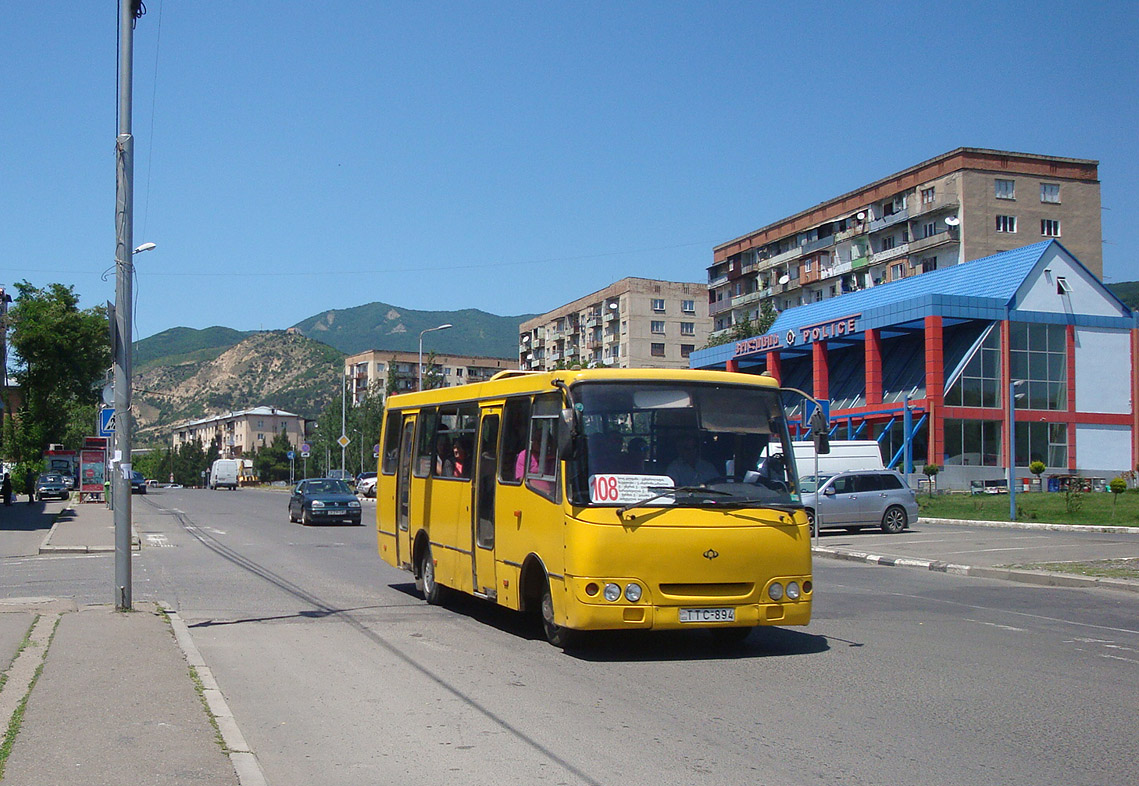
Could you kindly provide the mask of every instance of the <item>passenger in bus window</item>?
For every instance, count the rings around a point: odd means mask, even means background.
[[[666,472],[673,480],[677,486],[698,486],[716,477],[718,473],[712,464],[700,456],[700,445],[698,436],[690,433],[685,433],[680,435],[676,443],[678,455],[669,465]]]
[[[465,439],[460,438],[455,443],[453,449],[453,468],[455,477],[470,478],[470,461],[469,448]]]
[[[645,440],[640,437],[635,437],[630,439],[626,447],[626,451],[623,455],[624,472],[631,474],[647,474],[647,466],[648,446]]]
[[[450,439],[445,433],[440,433],[436,441],[435,476],[453,477],[454,471],[453,450]]]

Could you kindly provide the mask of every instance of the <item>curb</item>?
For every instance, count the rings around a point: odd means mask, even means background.
[[[47,534],[38,549],[38,554],[78,554],[111,553],[117,551],[114,546],[107,547],[101,546],[75,545],[71,546],[54,546],[50,543],[60,522],[61,515],[69,511],[74,512],[74,508],[68,506],[60,511]],[[131,551],[140,551],[140,540],[132,521],[131,528]]]
[[[812,548],[812,555],[818,557],[888,566],[908,567],[958,575],[1018,582],[1043,586],[1066,587],[1093,587],[1139,593],[1139,582],[1126,580],[1084,576],[1051,572],[969,566],[941,561],[878,555],[865,552],[841,551],[836,549]]]
[[[1139,527],[1111,525],[1078,525],[1032,522],[994,521],[940,518],[920,516],[915,525],[920,523],[999,528],[1007,528],[1029,530],[1072,532],[1084,532],[1114,534],[1130,534],[1139,535]]]
[[[176,640],[189,666],[193,667],[202,683],[204,696],[210,715],[215,719],[228,755],[235,770],[240,786],[267,786],[267,782],[255,754],[248,745],[239,728],[217,683],[192,639],[187,627],[176,610],[168,603],[160,602],[159,606],[168,616]]]

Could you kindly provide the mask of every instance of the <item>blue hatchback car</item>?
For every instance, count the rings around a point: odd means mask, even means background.
[[[300,520],[304,524],[341,522],[356,525],[361,524],[361,508],[360,501],[343,480],[331,478],[301,480],[294,489],[288,505],[290,523]]]

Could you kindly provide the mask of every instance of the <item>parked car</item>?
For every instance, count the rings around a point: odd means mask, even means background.
[[[147,484],[145,479],[141,472],[136,471],[132,471],[131,478],[131,493],[147,494]]]
[[[288,507],[290,522],[300,521],[307,526],[315,522],[329,522],[334,521],[345,522],[357,525],[361,524],[361,505],[359,500],[344,481],[336,478],[323,478],[301,480],[294,488]]]
[[[366,476],[357,481],[356,488],[357,494],[370,498],[375,497],[376,493],[377,480],[376,473],[364,473]]]
[[[361,472],[356,475],[354,482],[357,487],[361,481],[370,478],[375,478],[377,473],[375,472]]]
[[[879,526],[884,532],[897,533],[902,531],[918,518],[919,510],[915,493],[897,471],[883,470],[841,472],[833,475],[807,476],[801,479],[802,503],[806,508],[813,531],[817,529],[816,510],[820,512],[821,528],[844,528],[852,532],[868,526]]]
[[[35,500],[41,501],[47,498],[61,499],[65,500],[69,498],[70,491],[62,475],[57,473],[45,473],[38,476],[35,486]]]

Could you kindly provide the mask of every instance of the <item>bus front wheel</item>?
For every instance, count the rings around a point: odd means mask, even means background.
[[[441,605],[445,598],[446,588],[437,583],[435,573],[435,566],[430,545],[424,548],[421,558],[418,573],[420,589],[426,602],[432,605]]]
[[[554,608],[551,591],[547,582],[541,601],[541,619],[545,636],[551,645],[565,649],[571,647],[581,639],[578,632],[560,625],[555,622]]]

